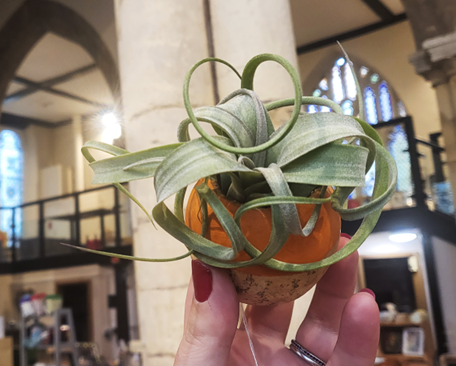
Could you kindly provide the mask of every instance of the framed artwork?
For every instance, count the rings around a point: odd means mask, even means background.
[[[380,337],[380,344],[382,352],[386,355],[391,354],[401,354],[402,350],[402,345],[403,335],[402,328],[396,327],[382,327]]]
[[[424,352],[424,330],[419,327],[412,327],[408,328],[404,328],[402,336],[402,352],[404,355],[415,356],[423,356]]]

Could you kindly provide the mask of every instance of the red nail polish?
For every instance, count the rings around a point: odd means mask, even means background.
[[[345,233],[341,233],[340,236],[344,238],[346,238],[350,240],[351,238],[351,236],[350,235]]]
[[[376,298],[375,294],[372,290],[368,288],[365,288],[359,291],[360,292],[364,292],[370,294],[374,299]]]
[[[212,273],[209,267],[208,268],[205,264],[198,260],[192,260],[192,270],[194,290],[195,298],[198,302],[202,303],[207,301],[212,291]]]

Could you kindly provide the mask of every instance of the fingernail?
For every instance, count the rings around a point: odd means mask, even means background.
[[[209,267],[208,268],[205,264],[198,260],[192,260],[192,270],[194,290],[195,298],[198,302],[203,303],[207,301],[212,291],[212,273]]]
[[[370,294],[374,299],[376,298],[375,294],[372,290],[368,288],[365,288],[359,291],[360,292],[364,292]]]
[[[350,240],[351,238],[351,236],[350,235],[345,233],[341,233],[340,236],[344,238],[346,238]]]

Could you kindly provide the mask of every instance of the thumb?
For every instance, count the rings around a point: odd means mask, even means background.
[[[218,366],[226,364],[230,351],[232,342],[237,329],[239,306],[235,289],[226,271],[209,266],[198,260],[192,260],[192,274],[194,290],[194,294],[188,314],[183,337],[176,356],[174,366]]]

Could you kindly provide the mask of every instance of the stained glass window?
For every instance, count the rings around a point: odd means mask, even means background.
[[[344,67],[344,75],[346,90],[347,97],[351,100],[356,100],[356,96],[357,92],[355,80],[349,64],[347,62]]]
[[[332,79],[331,83],[333,95],[333,100],[337,103],[341,103],[344,98],[344,93],[340,67],[336,64],[332,69]]]
[[[362,188],[362,192],[364,196],[370,197],[372,196],[375,183],[375,161],[366,175],[365,180],[365,187]]]
[[[364,97],[365,106],[366,110],[366,114],[367,122],[371,124],[376,124],[378,123],[378,119],[376,103],[376,97],[373,89],[369,86],[365,88]]]
[[[340,67],[342,67],[346,62],[345,58],[342,57],[340,58],[336,61],[336,65]]]
[[[308,113],[317,113],[318,111],[317,106],[315,105],[308,105],[307,109]]]
[[[407,113],[404,105],[400,100],[397,104],[398,110],[399,115],[402,117],[408,116],[407,115]]]
[[[405,107],[387,81],[378,73],[373,69],[364,65],[354,63],[353,67],[358,78],[363,97],[366,120],[371,124],[376,124],[382,121],[387,121],[407,115]],[[309,86],[314,88],[309,92],[314,96],[332,99],[340,105],[344,113],[349,115],[358,116],[359,112],[359,107],[357,101],[357,88],[354,75],[351,71],[350,63],[343,57],[339,57],[333,61],[332,66],[327,71],[319,80],[317,85]],[[328,107],[316,106],[307,106],[307,113],[327,112],[331,111]]]
[[[397,191],[403,192],[407,196],[411,196],[412,192],[412,183],[410,157],[408,150],[409,147],[406,134],[402,126],[397,124],[389,136],[389,141],[388,148],[391,155],[394,159],[398,167]]]
[[[392,84],[387,82],[384,77],[375,70],[360,63],[354,63],[353,67],[358,78],[364,105],[366,121],[373,125],[407,115],[406,108],[393,89]],[[339,57],[333,61],[324,74],[320,77],[317,85],[302,86],[311,94],[318,89],[319,97],[330,98],[340,105],[344,114],[358,116],[359,112],[357,89],[355,79],[348,62],[344,57]],[[408,147],[405,133],[399,125],[391,134],[388,143],[388,148],[399,167],[397,190],[404,193],[409,198],[413,192],[409,155],[406,151]],[[372,196],[375,179],[375,164],[366,175],[365,187],[357,189],[350,194],[350,200],[356,200],[360,202]],[[311,105],[306,107],[309,113],[313,113],[330,111],[328,107]],[[353,141],[349,142],[360,144],[359,140]],[[350,140],[345,140],[341,143],[346,144]],[[391,131],[392,127],[388,127]]]
[[[341,105],[343,112],[346,115],[353,115],[353,102],[349,100],[345,100]]]
[[[382,81],[379,87],[379,91],[380,107],[382,116],[382,120],[386,122],[387,121],[391,120],[393,116],[393,113],[391,99],[387,84],[385,81]]]
[[[320,112],[329,112],[332,110],[329,107],[325,106],[320,106]],[[323,98],[327,99],[329,98],[325,95],[324,94]]]
[[[23,188],[23,155],[20,138],[15,132],[8,130],[3,130],[0,134],[0,207],[14,207],[22,204]],[[13,211],[4,209],[0,211],[0,229],[8,234],[8,246],[11,246]],[[22,230],[22,217],[21,210],[17,209],[15,212],[15,231],[16,237],[19,237]]]
[[[324,78],[320,81],[319,86],[322,90],[327,91],[328,89],[328,82],[327,78]]]
[[[372,84],[376,84],[379,80],[380,79],[379,75],[375,73],[376,74],[372,74],[371,77],[371,82]]]
[[[360,69],[360,75],[362,78],[366,77],[366,76],[369,72],[369,68],[365,67],[366,66],[361,66]]]
[[[320,97],[321,93],[321,90],[320,89],[316,89],[316,91],[315,89],[312,95],[315,97]]]

